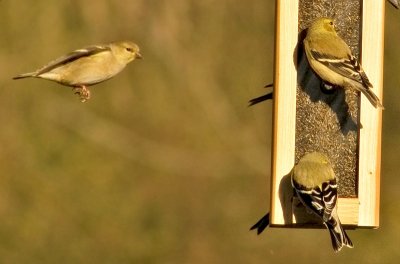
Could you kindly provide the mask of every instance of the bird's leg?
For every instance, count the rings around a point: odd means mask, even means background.
[[[80,98],[81,102],[84,102],[90,99],[90,91],[86,86],[82,86],[81,92],[80,94]]]
[[[80,101],[83,102],[84,102],[90,99],[90,90],[85,86],[83,85],[79,87],[73,87],[73,89],[74,93],[79,95],[80,97]]]

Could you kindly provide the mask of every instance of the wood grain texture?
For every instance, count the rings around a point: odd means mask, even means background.
[[[381,144],[382,110],[373,108],[365,97],[361,97],[361,106],[360,121],[363,127],[360,131],[359,154],[359,170],[358,197],[360,201],[359,220],[359,226],[379,227],[380,174]],[[385,1],[363,1],[362,46],[361,63],[370,80],[373,85],[373,89],[382,102],[384,36],[384,23]]]
[[[359,212],[359,200],[356,198],[338,198],[338,213],[340,217],[340,222],[344,225],[358,226]],[[292,224],[300,226],[305,226],[309,227],[314,225],[318,228],[326,228],[322,224],[321,220],[313,214],[307,211],[297,198],[294,197],[292,207]]]
[[[282,224],[283,214],[282,205],[279,196],[279,186],[283,177],[289,173],[294,165],[295,141],[296,97],[297,75],[293,59],[293,53],[297,44],[298,26],[298,0],[278,0],[276,6],[276,18],[275,57],[274,92],[274,128],[273,132],[272,181],[271,214],[271,225],[278,224]]]

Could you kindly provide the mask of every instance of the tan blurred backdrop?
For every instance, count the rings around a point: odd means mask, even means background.
[[[87,1],[65,0],[55,1],[1,0],[0,5],[0,124],[0,263],[292,263],[296,257],[296,263],[392,263],[399,258],[398,243],[400,238],[398,195],[399,183],[398,168],[400,148],[399,97],[397,93],[399,84],[400,12],[388,6],[387,10],[383,144],[381,229],[348,231],[356,247],[335,255],[330,248],[329,236],[325,230],[270,229],[260,236],[248,231],[249,227],[268,210],[271,137],[271,101],[248,109],[247,99],[263,94],[263,85],[272,80],[274,16],[274,0],[243,1],[231,0],[179,0]],[[93,87],[91,100],[83,105],[69,88],[48,81],[32,79],[17,81],[10,80],[16,74],[33,70],[69,51],[89,45],[126,39],[139,43],[144,60],[131,63],[124,71],[113,79]]]

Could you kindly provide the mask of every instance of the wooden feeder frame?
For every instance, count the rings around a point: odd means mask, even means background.
[[[293,53],[298,42],[298,24],[299,0],[277,0],[276,5],[275,68],[274,79],[274,104],[272,174],[272,189],[270,223],[272,227],[292,227],[301,226],[308,223],[294,218],[291,203],[285,203],[282,199],[282,191],[279,186],[284,176],[288,175],[294,166],[295,154],[296,93],[297,83],[297,73],[293,60]],[[379,224],[379,205],[381,142],[382,111],[370,106],[368,100],[362,96],[360,107],[360,121],[363,127],[359,132],[357,198],[338,198],[338,211],[342,224],[357,227],[377,228]],[[362,19],[361,54],[361,61],[364,69],[368,74],[369,79],[374,85],[374,92],[382,99],[383,67],[384,30],[384,0],[369,0],[362,3],[362,17],[367,19]],[[292,216],[290,221],[284,219],[288,214]]]

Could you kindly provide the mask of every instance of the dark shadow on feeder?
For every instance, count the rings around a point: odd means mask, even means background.
[[[279,197],[282,208],[284,220],[284,223],[288,225],[292,224],[292,199],[294,195],[294,190],[291,184],[291,172],[283,177],[279,185]],[[256,222],[249,230],[257,230],[258,235],[262,233],[270,224],[270,214],[269,212]]]
[[[345,99],[345,90],[342,88],[322,81],[313,71],[308,62],[304,49],[303,41],[306,36],[306,29],[299,32],[299,40],[294,53],[294,61],[296,66],[298,79],[297,81],[301,88],[310,98],[311,102],[322,101],[328,105],[336,115],[339,123],[341,132],[346,135],[351,131],[358,131],[358,125],[353,119],[350,114],[349,107]]]
[[[285,224],[292,224],[292,201],[295,194],[294,195],[294,190],[291,184],[291,173],[290,173],[286,175],[285,175],[280,182],[279,187],[279,197],[282,208],[284,221]]]

